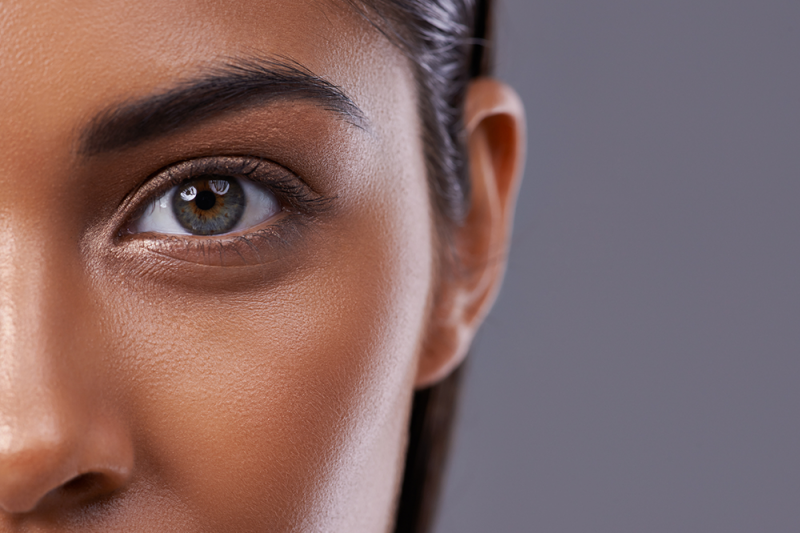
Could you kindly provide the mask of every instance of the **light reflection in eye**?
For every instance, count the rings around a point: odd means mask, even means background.
[[[230,183],[226,180],[210,180],[210,187],[213,192],[219,195],[225,195],[230,188]]]
[[[166,234],[199,235],[213,236],[250,229],[270,219],[281,211],[280,203],[274,194],[265,188],[249,180],[215,176],[202,176],[187,181],[171,189],[151,203],[134,223],[130,233],[140,233],[149,232]]]
[[[194,199],[197,195],[197,191],[195,187],[191,186],[183,190],[180,194],[181,198],[185,201],[188,202]]]

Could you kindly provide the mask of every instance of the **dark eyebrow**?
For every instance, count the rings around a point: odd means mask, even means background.
[[[365,129],[367,124],[366,116],[341,88],[313,73],[295,61],[282,58],[250,58],[243,60],[233,60],[214,67],[202,76],[182,82],[174,87],[158,93],[107,108],[92,118],[80,136],[78,153],[89,156],[130,147],[227,112],[251,106],[262,105],[278,99],[307,100],[337,114],[358,128]]]

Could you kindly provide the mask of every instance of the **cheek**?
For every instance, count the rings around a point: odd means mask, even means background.
[[[103,297],[108,304],[105,322],[116,361],[114,372],[139,441],[137,460],[147,474],[191,506],[191,512],[224,531],[257,523],[287,532],[291,524],[332,530],[343,512],[372,523],[387,518],[399,472],[417,354],[424,330],[432,271],[432,249],[426,186],[413,167],[405,167],[392,187],[365,191],[337,220],[320,228],[301,253],[301,266],[274,281],[255,282],[252,290],[229,292],[179,291],[127,281]]]

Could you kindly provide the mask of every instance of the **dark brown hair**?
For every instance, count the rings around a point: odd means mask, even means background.
[[[461,223],[469,207],[470,188],[463,118],[465,97],[469,81],[473,78],[491,73],[491,0],[347,0],[405,53],[414,66],[422,125],[423,144],[432,200],[439,223],[440,237],[447,241],[449,230]],[[395,533],[427,533],[433,524],[463,370],[463,365],[445,379],[428,389],[416,392],[413,403],[403,483],[398,504]]]
[[[440,217],[446,217],[446,226],[461,223],[469,207],[470,187],[463,119],[465,94],[470,79],[492,73],[491,40],[491,0],[418,0],[411,2],[396,2],[421,15],[414,19],[412,34],[416,34],[419,52],[410,54],[418,65],[417,73],[427,166],[434,202]],[[395,533],[427,533],[433,528],[464,369],[463,364],[444,380],[433,386],[415,393],[413,404],[403,482],[396,516]]]

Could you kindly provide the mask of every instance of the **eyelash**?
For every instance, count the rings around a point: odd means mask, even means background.
[[[302,218],[312,218],[319,215],[328,207],[330,199],[315,191],[299,177],[284,167],[265,159],[243,156],[221,156],[189,160],[175,164],[157,173],[129,197],[126,204],[132,207],[117,235],[119,242],[134,240],[158,243],[159,248],[166,247],[172,252],[177,248],[185,248],[187,252],[195,252],[206,258],[213,249],[214,255],[231,253],[242,257],[246,254],[255,254],[257,261],[262,260],[256,246],[267,240],[268,244],[277,242],[287,244],[285,232],[290,230],[293,222],[299,226]],[[143,237],[138,233],[132,232],[130,228],[151,202],[165,194],[172,188],[193,178],[211,174],[226,177],[250,180],[266,188],[276,196],[282,208],[277,221],[266,222],[261,227],[247,230],[240,234],[226,234],[215,236],[150,235]]]

